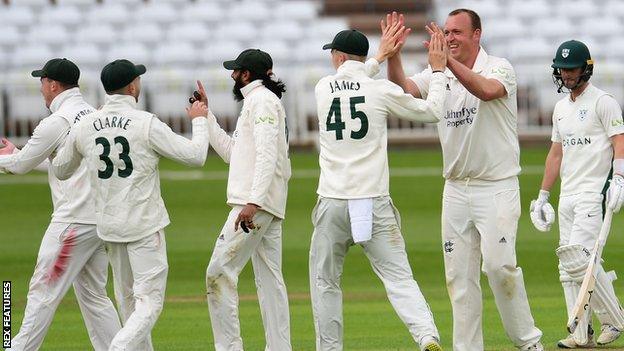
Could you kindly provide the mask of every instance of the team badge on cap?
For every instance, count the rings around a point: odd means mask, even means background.
[[[571,49],[565,48],[563,49],[562,50],[561,55],[563,58],[567,58],[569,56],[570,50]]]

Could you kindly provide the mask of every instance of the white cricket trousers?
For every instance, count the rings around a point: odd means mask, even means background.
[[[519,186],[517,176],[497,181],[484,181],[475,179],[456,181],[447,180],[444,186],[442,216],[442,235],[447,288],[451,301],[453,313],[453,351],[484,351],[482,328],[482,295],[480,283],[480,265],[487,277],[506,333],[516,347],[525,347],[540,340],[542,333],[536,326],[532,317],[524,284],[521,267],[517,267],[515,247],[518,220],[521,212],[520,207]]]
[[[150,333],[158,318],[164,303],[168,267],[164,229],[136,241],[127,243],[111,242],[106,242],[107,249],[113,272],[115,296],[118,304],[123,326],[111,343],[110,351],[149,351],[153,350]]]
[[[600,193],[580,193],[574,195],[564,196],[560,196],[559,201],[558,213],[559,217],[559,231],[560,233],[559,246],[579,244],[592,251],[601,228],[603,215],[603,195]]]
[[[238,276],[251,257],[259,302],[265,333],[266,344],[265,351],[291,351],[288,295],[282,274],[282,220],[265,211],[258,211],[252,220],[256,227],[247,234],[239,227],[238,231],[234,231],[234,223],[243,206],[233,206],[218,238],[206,272],[206,280],[207,298],[216,351],[243,351],[238,312],[239,300],[237,290]]]
[[[34,351],[40,348],[58,305],[72,284],[93,348],[97,351],[107,350],[113,338],[120,328],[120,322],[113,304],[107,295],[106,288],[108,269],[108,261],[102,240],[98,238],[95,225],[59,223],[53,221],[47,229],[40,247],[34,272],[30,282],[25,313],[19,332],[12,341],[12,348],[7,350],[20,351]]]
[[[345,256],[350,246],[354,244],[352,236],[347,200],[320,197],[312,214],[312,219],[315,230],[312,237],[310,253],[310,287],[316,335],[316,351],[343,351],[343,337],[342,294],[340,283]],[[360,243],[371,264],[373,270],[383,283],[389,300],[398,315],[407,327],[415,341],[420,344],[424,337],[434,337],[439,340],[439,335],[430,310],[412,274],[400,228],[400,216],[389,196],[373,198],[373,227],[371,240]]]

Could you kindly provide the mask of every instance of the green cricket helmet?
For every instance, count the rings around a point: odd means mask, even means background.
[[[567,69],[582,68],[582,73],[576,85],[569,90],[572,90],[589,80],[593,72],[593,62],[588,47],[582,42],[575,40],[570,40],[561,44],[558,48],[551,67],[553,68],[553,80],[558,88],[558,92],[563,91],[564,84],[561,75],[560,69]]]

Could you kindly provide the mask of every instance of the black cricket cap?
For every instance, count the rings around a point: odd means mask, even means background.
[[[237,59],[223,62],[224,69],[233,70],[239,70],[243,69],[258,74],[266,75],[268,71],[272,69],[273,63],[271,56],[267,53],[258,49],[246,49],[238,55]]]
[[[367,37],[359,31],[354,29],[344,30],[336,34],[332,42],[323,46],[323,50],[331,49],[335,49],[345,53],[360,56],[367,56],[369,48],[369,43]]]
[[[106,92],[114,91],[122,88],[129,84],[137,77],[145,73],[147,68],[143,65],[134,65],[131,61],[124,59],[119,59],[109,63],[102,69],[100,78]]]
[[[47,62],[42,69],[32,71],[31,75],[34,77],[48,78],[69,85],[77,85],[79,80],[80,72],[79,68],[71,61],[65,58],[54,58]]]

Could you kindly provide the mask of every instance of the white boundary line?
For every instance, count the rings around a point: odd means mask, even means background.
[[[190,170],[186,171],[160,171],[160,176],[161,180],[176,181],[200,180],[209,181],[222,181],[227,180],[228,175],[228,171],[211,171]],[[442,172],[440,168],[436,167],[401,167],[390,169],[390,177],[395,178],[426,177],[442,177]],[[0,175],[0,185],[21,184],[43,184],[48,182],[47,175],[40,173],[29,175]],[[292,179],[313,179],[318,178],[320,173],[319,169],[299,169],[293,171]],[[542,174],[544,167],[542,166],[531,165],[522,167],[522,175],[538,175]]]

